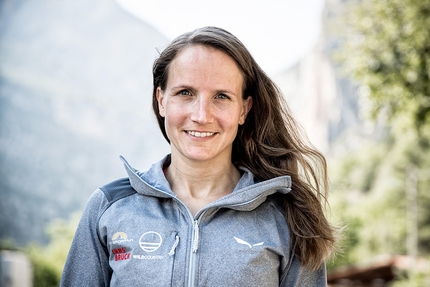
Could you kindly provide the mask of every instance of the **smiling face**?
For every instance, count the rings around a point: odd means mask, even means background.
[[[194,161],[225,160],[231,161],[232,144],[236,136],[239,125],[244,123],[246,116],[252,104],[252,98],[243,99],[242,91],[243,85],[243,75],[233,59],[223,52],[208,46],[198,45],[192,45],[180,52],[172,62],[168,71],[168,79],[166,87],[163,91],[158,87],[156,96],[158,101],[160,115],[164,117],[166,132],[171,144],[172,158],[181,157]]]

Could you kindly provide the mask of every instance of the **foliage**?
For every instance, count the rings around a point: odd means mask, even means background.
[[[420,268],[420,270],[413,270],[407,271],[402,274],[397,274],[398,280],[391,285],[391,287],[415,287],[430,286],[430,270],[429,266],[427,266],[423,268]],[[429,258],[427,258],[428,262],[430,262]]]
[[[333,192],[331,202],[333,213],[338,216],[334,220],[346,225],[344,236],[341,246],[343,252],[330,268],[362,262],[378,254],[406,254],[407,227],[409,223],[406,215],[408,206],[406,189],[408,166],[415,160],[419,159],[419,165],[418,197],[420,201],[417,223],[419,232],[418,249],[420,255],[425,255],[429,253],[430,239],[430,212],[427,208],[430,204],[428,192],[430,185],[430,178],[425,176],[430,173],[430,150],[416,145],[415,132],[410,132],[399,138],[392,134],[383,140],[376,140],[369,142],[356,151],[338,155],[329,159],[331,168],[330,172]]]
[[[425,256],[430,253],[430,196],[427,192],[430,188],[430,28],[430,0],[349,0],[344,8],[326,28],[331,29],[336,25],[341,28],[331,41],[337,48],[334,58],[345,76],[354,80],[360,87],[358,94],[361,110],[365,110],[365,115],[374,121],[375,133],[368,138],[360,138],[361,146],[341,154],[333,155],[329,158],[333,194],[331,202],[333,213],[337,215],[336,221],[346,224],[344,239],[341,245],[344,253],[330,267],[358,263],[378,254],[389,253],[407,254],[408,225],[417,224],[419,232],[418,237],[418,253]],[[418,207],[418,216],[414,224],[406,215],[412,204],[407,196],[409,175],[412,168],[418,170],[416,183]],[[410,275],[407,280],[418,280],[418,276]],[[377,135],[381,130],[386,133]]]
[[[343,26],[341,49],[342,66],[348,75],[352,75],[363,87],[364,96],[370,100],[369,111],[375,119],[383,111],[395,126],[401,126],[406,129],[416,127],[421,131],[430,125],[430,28],[430,1],[424,0],[364,0],[360,1],[352,1],[352,6],[348,7],[349,12],[344,14],[348,17],[343,19]]]
[[[38,244],[30,244],[25,250],[29,256],[32,262],[34,270],[34,287],[51,287],[58,286],[60,282],[62,271],[69,249],[72,240],[79,220],[80,214],[77,213],[72,215],[69,221],[58,219],[48,225],[47,232],[51,242],[46,246],[42,246]]]
[[[48,260],[50,259],[45,258],[46,254],[49,257],[45,252],[42,247],[35,244],[31,244],[26,248],[26,252],[30,259],[32,263],[34,272],[34,287],[50,287],[59,286],[60,281],[55,269],[55,265]]]

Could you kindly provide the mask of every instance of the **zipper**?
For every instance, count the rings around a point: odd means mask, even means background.
[[[189,262],[189,266],[188,285],[190,287],[194,287],[195,285],[196,269],[196,259],[199,246],[199,242],[200,238],[199,233],[200,232],[199,225],[201,219],[205,212],[204,210],[199,216],[198,218],[193,221],[193,232],[192,245]]]
[[[199,224],[203,216],[206,212],[209,209],[206,209],[199,215],[197,219],[194,219],[191,214],[192,213],[189,213],[192,218],[193,222],[192,238],[191,247],[192,245],[189,262],[188,287],[194,287],[195,285],[196,269],[196,264],[197,252],[198,252],[200,236],[199,237],[200,229]],[[261,194],[256,197],[246,202],[238,204],[233,204],[228,206],[239,206],[248,204],[259,199],[262,195]],[[177,198],[176,199],[180,202],[186,207],[187,206],[183,203]]]
[[[197,252],[199,244],[199,224],[197,220],[195,220],[194,223],[193,228],[194,234],[193,241],[192,252],[195,253]]]
[[[193,230],[192,247],[189,262],[188,287],[194,287],[195,285],[196,269],[196,261],[197,253],[199,246],[199,224],[201,220],[201,219],[208,209],[206,209],[199,215],[197,219],[193,219]],[[238,204],[228,205],[231,206],[239,206],[251,203],[252,202],[259,199],[259,198],[264,195],[260,195],[246,202]],[[177,200],[183,204],[180,200],[176,198]],[[190,215],[191,217],[191,212]]]

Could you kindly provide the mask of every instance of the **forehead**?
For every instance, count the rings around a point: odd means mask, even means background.
[[[232,57],[231,57],[226,53],[213,47],[204,45],[197,44],[188,46],[178,53],[169,66],[168,71],[168,82],[173,78],[185,78],[189,75],[199,76],[199,78],[211,77],[213,81],[215,77],[220,79],[239,81],[239,82],[242,87],[244,77],[242,71]]]

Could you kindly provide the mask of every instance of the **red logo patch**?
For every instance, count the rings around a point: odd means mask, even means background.
[[[126,247],[121,247],[119,248],[113,249],[112,252],[114,255],[115,261],[127,260],[130,259],[131,253],[127,253],[127,251]]]

